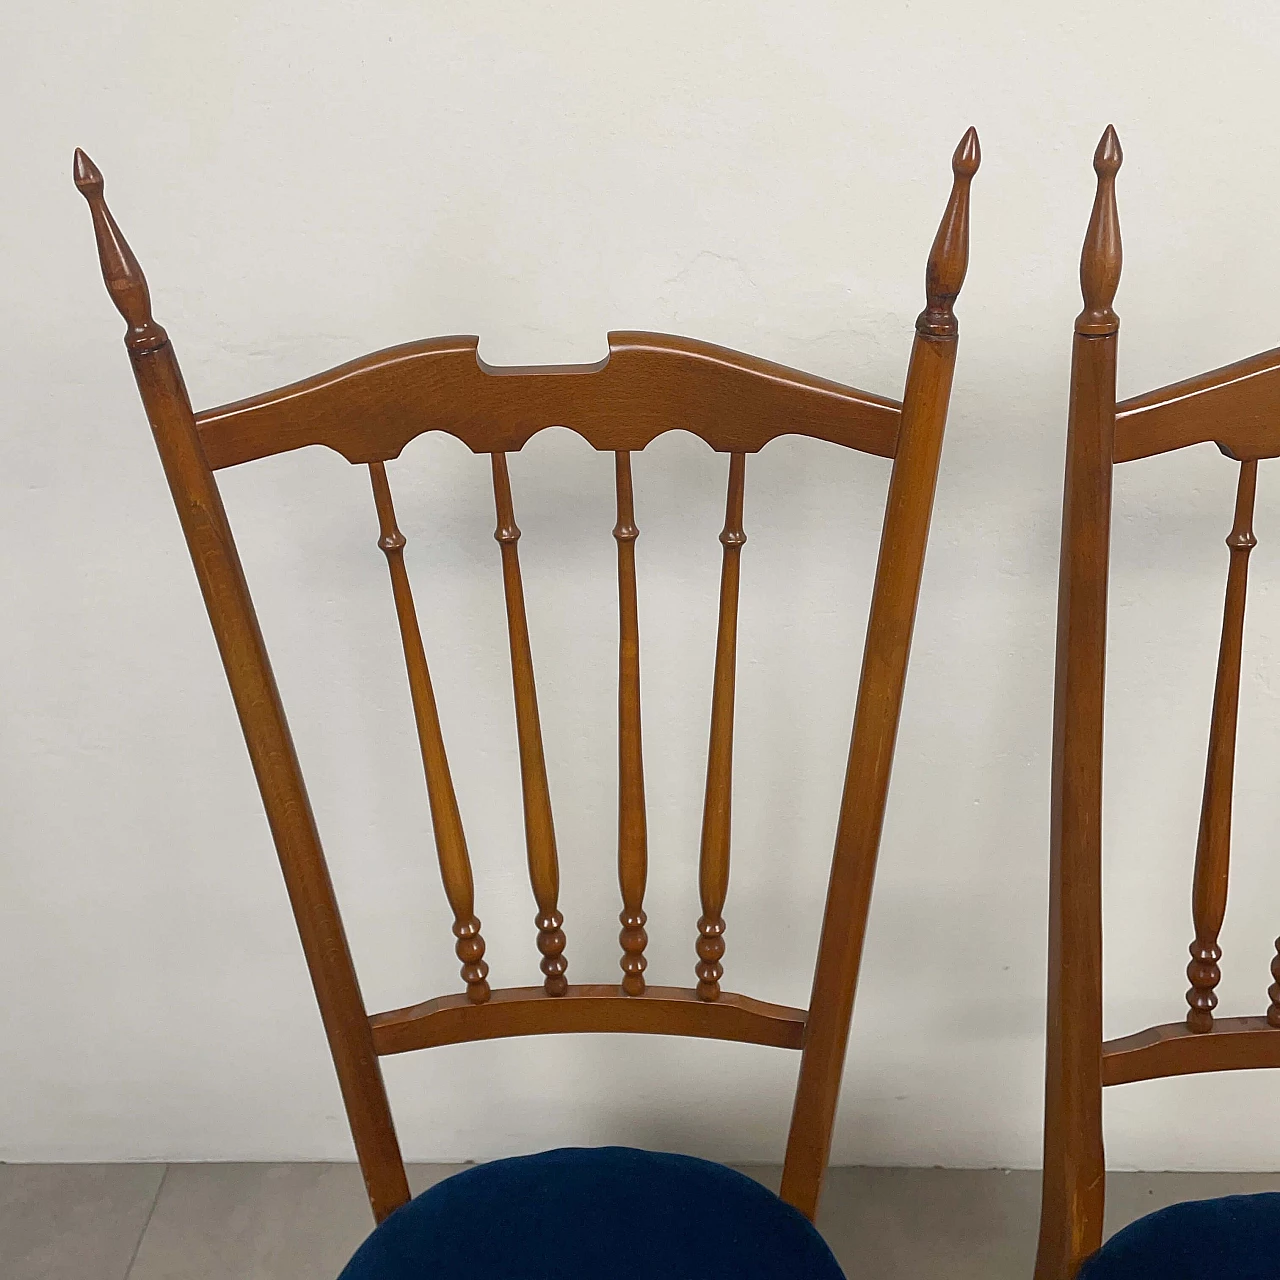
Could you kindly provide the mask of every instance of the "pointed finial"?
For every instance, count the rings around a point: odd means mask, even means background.
[[[1121,276],[1122,250],[1115,193],[1115,178],[1124,158],[1114,127],[1108,124],[1095,152],[1094,167],[1098,181],[1092,213],[1081,256],[1080,276],[1084,307],[1074,326],[1077,334],[1102,335],[1117,333],[1120,320],[1111,307]]]
[[[87,201],[92,216],[102,274],[112,301],[129,326],[125,338],[126,345],[132,352],[144,352],[156,349],[167,341],[166,332],[152,318],[148,285],[137,260],[119,229],[104,200],[102,175],[93,161],[78,147],[75,152],[73,170],[75,184]]]
[[[971,181],[978,169],[981,157],[978,136],[975,128],[970,126],[957,147],[952,157],[953,187],[930,253],[926,273],[926,290],[927,306],[917,319],[916,328],[921,335],[941,337],[957,336],[959,328],[952,308],[963,284],[967,270],[969,242],[969,190]]]

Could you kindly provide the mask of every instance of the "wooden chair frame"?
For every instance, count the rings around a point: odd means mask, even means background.
[[[648,333],[611,333],[608,357],[595,365],[496,369],[478,359],[476,337],[437,338],[376,353],[305,381],[230,405],[193,413],[172,345],[153,317],[145,277],[103,199],[103,177],[79,150],[73,176],[91,211],[104,281],[127,326],[125,343],[206,603],[272,831],[375,1218],[381,1220],[410,1197],[378,1057],[458,1041],[570,1031],[642,1032],[706,1037],[799,1049],[800,1069],[782,1188],[782,1197],[813,1218],[827,1161],[881,830],[958,339],[953,306],[967,269],[969,186],[981,158],[972,128],[954,153],[952,191],[928,260],[925,311],[919,316],[902,403],[692,340]],[[442,878],[452,914],[465,991],[371,1016],[366,1010],[286,719],[214,472],[315,443],[368,467],[402,639]],[[786,432],[807,435],[893,460],[845,784],[810,1007],[792,1009],[721,991],[729,854],[737,610],[746,456]],[[571,427],[597,449],[615,452],[620,616],[619,705],[619,844],[621,983],[581,986],[568,983],[557,854],[540,729],[507,458],[537,431],[554,423]],[[469,860],[385,468],[416,435],[444,430],[491,459],[509,632],[528,856],[544,982],[538,987],[491,989]],[[646,850],[631,454],[674,426],[691,431],[730,459],[701,860],[696,989],[648,986],[644,980]]]
[[[1102,1241],[1105,1176],[1101,1091],[1106,1086],[1192,1073],[1280,1066],[1280,953],[1274,963],[1265,1016],[1215,1018],[1221,952],[1218,941],[1227,901],[1233,779],[1248,558],[1255,543],[1252,521],[1258,459],[1280,456],[1280,349],[1117,403],[1116,362],[1119,322],[1112,305],[1120,278],[1122,254],[1114,186],[1123,157],[1114,129],[1107,128],[1096,151],[1097,192],[1080,264],[1084,309],[1075,323],[1061,546],[1054,725],[1044,1177],[1037,1280],[1069,1280]],[[1192,894],[1193,930],[1186,1019],[1104,1042],[1102,1028],[1101,824],[1104,690],[1112,477],[1113,466],[1210,441],[1240,466],[1233,522],[1227,538],[1229,565]]]

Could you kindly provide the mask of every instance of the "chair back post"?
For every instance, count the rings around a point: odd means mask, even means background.
[[[1101,1244],[1105,1181],[1102,1115],[1101,803],[1107,599],[1116,402],[1116,362],[1119,320],[1111,306],[1120,280],[1122,254],[1114,183],[1123,155],[1114,129],[1108,126],[1094,155],[1097,189],[1079,268],[1084,308],[1075,323],[1061,542],[1053,742],[1049,940],[1043,1189],[1036,1280],[1072,1280],[1081,1262]]]
[[[781,1188],[781,1197],[813,1220],[829,1155],[885,807],[958,342],[958,325],[952,308],[968,270],[969,186],[981,160],[978,137],[971,127],[953,154],[953,188],[930,254],[926,274],[926,308],[918,317],[884,519],[844,788]]]
[[[375,1217],[381,1220],[410,1196],[368,1020],[297,757],[220,494],[198,438],[193,412],[177,360],[165,330],[153,320],[146,278],[104,201],[102,174],[82,151],[75,151],[74,178],[91,211],[103,277],[114,304],[128,324],[125,343],[216,638],[278,853]]]

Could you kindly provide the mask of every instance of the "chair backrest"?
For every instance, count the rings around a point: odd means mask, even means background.
[[[474,336],[425,340],[373,354],[311,379],[234,404],[194,413],[167,333],[152,318],[146,280],[103,200],[103,178],[83,152],[75,153],[74,177],[91,210],[104,280],[128,327],[125,342],[213,625],[276,845],[375,1217],[381,1220],[410,1195],[378,1062],[381,1055],[470,1040],[569,1031],[647,1032],[749,1042],[802,1051],[782,1195],[812,1218],[828,1154],[884,810],[957,344],[953,308],[967,268],[969,186],[980,160],[972,128],[954,152],[952,191],[927,263],[925,309],[919,318],[902,403],[699,342],[647,333],[611,333],[607,357],[596,365],[492,369],[479,360]],[[311,444],[324,444],[368,469],[402,640],[440,866],[465,990],[372,1016],[365,1009],[291,736],[213,472]],[[783,1007],[721,990],[729,859],[736,642],[746,460],[773,437],[802,434],[893,460],[825,916],[809,1009]],[[618,866],[621,891],[621,983],[569,983],[555,840],[518,553],[519,536],[506,455],[551,424],[567,426],[616,457],[617,547],[620,609]],[[491,988],[469,859],[385,468],[413,437],[443,430],[490,457],[509,635],[528,860],[543,981],[537,987]],[[676,426],[730,457],[701,854],[695,988],[646,983],[646,844],[631,453]]]
[[[1280,349],[1117,403],[1116,361],[1119,321],[1112,307],[1121,272],[1121,246],[1114,186],[1123,156],[1114,129],[1107,128],[1096,151],[1097,192],[1080,264],[1084,308],[1075,324],[1062,525],[1054,718],[1044,1180],[1037,1280],[1067,1280],[1101,1243],[1105,1178],[1101,1098],[1103,1086],[1185,1074],[1280,1065],[1280,958],[1273,963],[1268,1009],[1260,1016],[1216,1018],[1220,952],[1218,941],[1227,899],[1233,780],[1243,624],[1258,459],[1280,456]],[[1102,1030],[1101,816],[1104,693],[1112,467],[1209,441],[1240,466],[1230,529],[1227,582],[1192,891],[1193,928],[1184,1019],[1104,1042]]]

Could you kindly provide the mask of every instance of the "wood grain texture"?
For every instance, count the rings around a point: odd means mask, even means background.
[[[807,1012],[725,992],[714,1004],[702,1001],[693,989],[650,986],[639,996],[622,995],[616,985],[571,985],[562,996],[551,998],[539,987],[494,990],[488,1004],[472,1005],[462,996],[444,996],[411,1007],[373,1015],[370,1022],[377,1051],[384,1055],[473,1040],[568,1032],[618,1032],[688,1036],[800,1049]]]
[[[518,549],[520,530],[516,524],[506,456],[500,452],[491,455],[497,524],[495,535],[501,551],[516,717],[529,874],[538,911],[535,922],[545,989],[549,996],[561,996],[567,988],[563,914],[558,910],[559,868]]]
[[[1103,721],[1118,319],[1111,306],[1119,279],[1121,251],[1114,181],[1122,156],[1114,130],[1108,126],[1094,156],[1097,190],[1081,261],[1082,310],[1074,337],[1062,522],[1053,739],[1044,1168],[1036,1280],[1068,1280],[1101,1242],[1105,1168],[1102,1133],[1100,1044],[1102,1040],[1101,829]]]
[[[1115,187],[1116,176],[1123,161],[1123,154],[1114,127],[1108,126],[1095,152],[1094,165],[1097,182],[1094,205],[1080,260],[1080,281],[1084,307],[1076,321],[1075,332],[1082,335],[1103,336],[1118,332],[1119,320],[1112,307],[1122,271],[1122,250]]]
[[[698,924],[696,976],[699,999],[713,1001],[719,998],[725,948],[723,911],[728,887],[731,829],[733,745],[741,551],[746,541],[743,520],[745,474],[745,454],[730,454],[725,523],[719,536],[723,549],[706,784],[701,840],[699,880],[702,911]]]
[[[755,452],[781,434],[802,434],[889,458],[893,455],[901,412],[900,403],[703,342],[661,334],[621,332],[608,334],[609,356],[597,364],[525,368],[489,366],[479,359],[477,337],[443,337],[390,348],[281,389],[199,413],[197,420],[205,452],[214,470],[314,444],[326,445],[356,464],[397,458],[408,441],[436,429],[456,436],[477,453],[516,452],[540,429],[557,424],[575,430],[597,449],[639,451],[664,431],[690,430],[720,452]]]
[[[412,591],[404,559],[405,539],[397,524],[391,491],[384,464],[375,462],[369,468],[380,529],[378,544],[387,559],[424,770],[440,872],[454,919],[455,950],[470,1001],[481,1004],[489,998],[488,968],[480,922],[475,914],[473,876]]]
[[[1232,529],[1226,540],[1230,555],[1193,883],[1192,908],[1195,936],[1190,949],[1187,1027],[1200,1034],[1212,1031],[1217,1000],[1216,988],[1221,978],[1219,937],[1227,903],[1234,773],[1249,554],[1257,543],[1252,527],[1256,490],[1257,462],[1241,463]]]
[[[1115,395],[1117,320],[1112,304],[1120,278],[1121,248],[1114,182],[1122,155],[1113,130],[1106,130],[1094,159],[1099,184],[1080,266],[1085,308],[1077,321],[1071,383],[1060,581],[1054,744],[1044,1175],[1037,1280],[1071,1280],[1102,1239],[1105,1186],[1102,1087],[1173,1075],[1280,1065],[1280,955],[1272,966],[1271,1006],[1266,1017],[1216,1018],[1221,930],[1227,901],[1233,784],[1248,557],[1255,543],[1252,525],[1258,459],[1280,452],[1280,351],[1274,351],[1116,404]],[[1230,555],[1192,899],[1194,925],[1186,1022],[1153,1027],[1105,1044],[1102,1038],[1102,922],[1101,867],[1103,723],[1111,488],[1114,464],[1210,441],[1241,463],[1232,530],[1227,539]]]
[[[409,1196],[377,1055],[500,1036],[593,1031],[688,1035],[802,1050],[801,1079],[792,1120],[783,1194],[813,1216],[828,1153],[926,543],[956,346],[954,303],[967,266],[969,184],[978,163],[977,137],[970,130],[953,157],[953,186],[926,271],[926,306],[917,323],[904,404],[690,339],[624,331],[610,336],[610,355],[595,365],[499,369],[483,364],[475,338],[441,338],[384,351],[254,399],[193,414],[166,336],[151,317],[145,279],[101,199],[101,175],[80,155],[75,174],[90,203],[105,280],[128,326],[128,345],[249,744],[376,1218],[381,1220]],[[302,780],[212,471],[311,445],[333,448],[352,462],[369,464],[405,653],[446,890],[454,907],[467,991],[367,1017]],[[733,664],[745,456],[783,433],[805,435],[894,460],[811,1013],[719,990],[724,895],[727,889]],[[507,459],[537,431],[554,424],[578,431],[593,447],[617,453],[619,592],[619,876],[622,893],[623,984],[567,985],[558,871]],[[513,674],[529,862],[544,977],[543,986],[489,991],[470,872],[384,464],[418,434],[447,431],[491,458]],[[710,848],[704,908],[703,990],[647,986],[644,972],[645,809],[641,740],[631,452],[676,428],[691,431],[731,458],[724,555],[733,608],[722,608],[718,629],[717,726],[712,728],[709,775]]]
[[[130,354],[140,354],[157,349],[168,342],[168,334],[153,318],[148,284],[137,259],[114,219],[105,201],[103,176],[94,163],[81,149],[76,148],[73,160],[73,180],[89,206],[103,279],[113,303],[128,326],[124,341]]]
[[[100,262],[110,295],[128,326],[125,342],[212,626],[271,829],[375,1218],[382,1220],[410,1196],[362,997],[287,721],[217,485],[201,448],[190,403],[172,346],[151,316],[145,278],[104,203],[102,176],[84,153],[77,150],[73,175],[92,212]]]
[[[623,907],[619,917],[623,993],[637,997],[645,992],[647,921],[643,906],[647,875],[647,831],[643,763],[640,686],[638,610],[635,545],[639,532],[635,522],[631,458],[627,450],[615,453],[616,524],[612,533],[617,543],[619,598],[619,682],[618,705],[619,767],[618,828],[618,870]]]
[[[976,136],[971,129],[953,155],[953,185],[941,226],[958,228],[966,234],[938,235],[926,277],[928,306],[919,319],[905,389],[902,426],[887,499],[817,963],[781,1187],[782,1198],[812,1219],[816,1214],[837,1105],[885,809],[958,342],[958,329],[932,331],[940,300],[928,293],[941,280],[952,297],[962,286],[967,255],[967,206],[970,181],[979,159]],[[935,265],[940,242],[947,259]]]
[[[1173,1023],[1150,1028],[1129,1036],[1103,1043],[1102,1075],[1104,1085],[1115,1085],[1172,1076],[1232,1070],[1280,1067],[1280,1030],[1271,1027],[1265,1017],[1236,1017],[1218,1019],[1209,1033],[1194,1032],[1184,1023]]]
[[[1121,401],[1117,407],[1114,461],[1127,462],[1201,443],[1214,442],[1225,454],[1240,461],[1280,456],[1280,347],[1203,374]]]
[[[953,309],[967,273],[969,250],[970,187],[982,159],[976,129],[971,127],[964,135],[953,156],[953,188],[929,255],[926,268],[926,306],[916,321],[917,333],[938,338],[958,336],[958,323]]]

